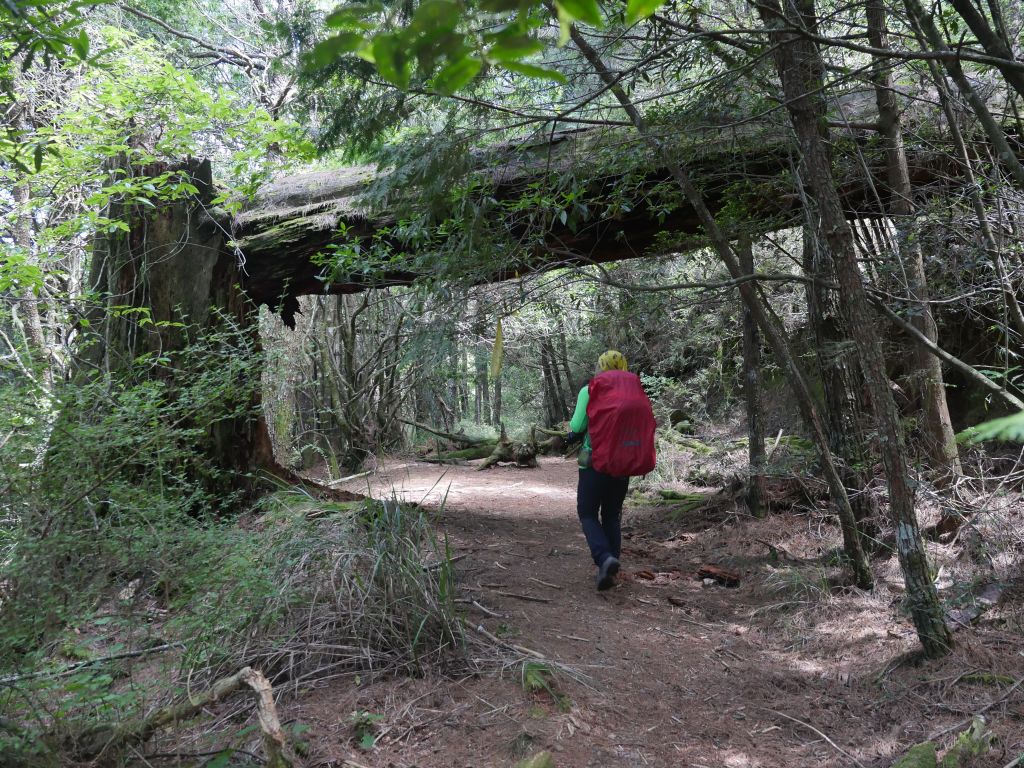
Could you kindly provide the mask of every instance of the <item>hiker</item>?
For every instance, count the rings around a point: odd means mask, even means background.
[[[569,425],[568,443],[584,439],[579,455],[579,474],[577,498],[577,510],[592,557],[597,568],[597,590],[606,590],[613,586],[620,567],[621,547],[621,512],[631,476],[646,474],[654,468],[654,419],[649,400],[637,375],[628,372],[626,359],[620,351],[608,350],[599,357],[597,375],[580,390],[575,410]]]

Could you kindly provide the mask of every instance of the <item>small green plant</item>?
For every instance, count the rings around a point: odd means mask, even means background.
[[[383,719],[383,715],[363,710],[352,711],[349,721],[360,749],[367,751],[373,749],[379,736],[378,729],[378,723]]]
[[[558,691],[555,679],[555,673],[552,667],[544,662],[534,661],[524,661],[521,667],[521,684],[524,690],[530,693],[546,693],[561,712],[568,712],[571,708],[572,702],[568,696]]]

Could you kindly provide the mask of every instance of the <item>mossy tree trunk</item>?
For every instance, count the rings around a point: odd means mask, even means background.
[[[209,161],[193,161],[177,168],[158,164],[137,169],[121,165],[111,168],[111,177],[156,176],[169,172],[179,174],[199,189],[198,197],[144,205],[114,198],[106,214],[113,221],[127,224],[127,232],[116,228],[95,240],[87,288],[94,300],[88,311],[89,329],[82,352],[87,368],[108,375],[124,371],[143,356],[161,357],[184,349],[192,338],[207,331],[225,330],[248,341],[248,349],[259,351],[256,308],[241,290],[236,256],[225,246],[226,232],[207,212],[213,188]],[[271,441],[260,407],[260,388],[241,381],[239,391],[253,391],[252,402],[240,404],[240,416],[210,423],[202,453],[220,478],[231,478],[232,490],[252,487],[252,473],[259,469],[277,472]]]
[[[805,273],[818,279],[806,285],[808,316],[814,336],[816,357],[824,394],[825,412],[831,449],[840,459],[839,468],[850,497],[851,506],[862,533],[866,533],[878,511],[878,500],[869,490],[873,460],[865,437],[870,429],[870,420],[867,415],[870,405],[864,392],[863,377],[855,348],[850,340],[849,319],[840,295],[836,290],[823,286],[822,282],[834,282],[835,266],[825,249],[819,247],[821,237],[809,226],[804,227],[803,265]]]

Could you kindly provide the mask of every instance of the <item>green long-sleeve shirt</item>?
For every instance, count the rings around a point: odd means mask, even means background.
[[[579,455],[578,463],[581,468],[586,468],[590,467],[591,443],[588,427],[587,407],[589,402],[589,383],[579,391],[575,410],[569,424],[570,431],[577,434],[586,433]]]

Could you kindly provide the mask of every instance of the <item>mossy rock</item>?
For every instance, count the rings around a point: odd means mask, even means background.
[[[976,764],[973,759],[987,754],[991,750],[993,735],[982,717],[975,717],[971,726],[960,734],[954,744],[939,763],[939,768],[959,768]]]
[[[803,437],[795,435],[783,435],[777,439],[780,446],[785,446],[793,450],[809,452],[814,450],[814,446],[813,442]],[[766,445],[769,449],[776,443],[775,439],[770,438],[766,440]]]
[[[892,768],[937,768],[938,764],[937,753],[937,748],[934,742],[925,742],[914,746],[902,757],[893,764]]]
[[[693,437],[687,437],[679,436],[675,442],[682,447],[688,449],[697,455],[709,455],[714,453],[715,449],[711,446]]]
[[[518,763],[515,768],[555,768],[555,764],[551,753],[547,751],[543,751]]]

